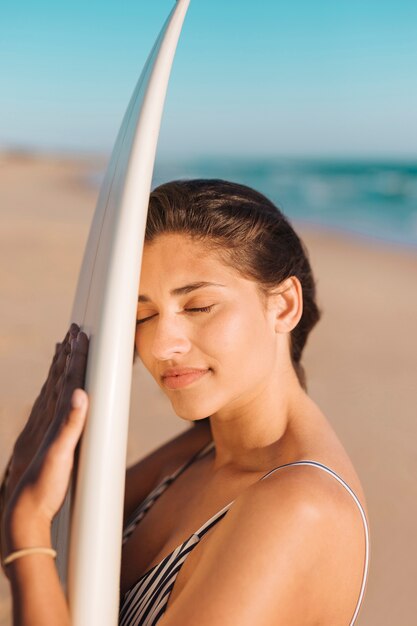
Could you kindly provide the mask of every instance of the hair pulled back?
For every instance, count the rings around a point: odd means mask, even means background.
[[[310,265],[306,248],[282,212],[264,195],[247,186],[218,179],[194,179],[173,181],[160,185],[151,192],[145,234],[145,243],[151,243],[158,235],[170,233],[182,233],[201,243],[210,251],[215,251],[223,263],[235,269],[242,277],[256,282],[260,297],[265,296],[287,278],[294,276],[298,278],[302,286],[303,302],[303,312],[298,324],[290,333],[290,351],[292,363],[301,385],[306,390],[305,371],[301,364],[301,356],[309,334],[320,318],[321,313],[315,301],[316,295],[315,283]]]

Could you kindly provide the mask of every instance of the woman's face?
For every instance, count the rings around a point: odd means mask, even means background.
[[[188,420],[200,419],[223,411],[226,415],[241,411],[265,386],[274,368],[276,353],[275,333],[271,315],[265,315],[254,281],[245,280],[233,269],[223,264],[215,253],[207,251],[202,244],[182,234],[168,234],[157,237],[155,241],[144,246],[140,283],[135,342],[140,359],[170,400],[177,415]],[[170,368],[195,368],[204,372],[196,378],[183,376],[163,379],[163,374]],[[203,282],[214,284],[194,289],[185,286]]]

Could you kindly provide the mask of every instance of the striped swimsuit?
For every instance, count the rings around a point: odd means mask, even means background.
[[[186,558],[208,530],[224,517],[234,500],[213,516],[183,543],[176,548],[160,562],[142,575],[120,599],[119,626],[155,626],[165,611],[168,601],[177,576]],[[123,532],[122,545],[126,542],[136,526],[157,499],[178,476],[196,460],[208,453],[215,446],[212,441],[201,450],[195,454],[172,474],[164,478],[138,507],[127,522]],[[293,465],[313,465],[327,472],[339,481],[353,497],[361,513],[365,531],[365,563],[362,584],[357,605],[349,626],[355,623],[364,594],[368,571],[369,557],[369,530],[364,510],[355,494],[345,482],[334,472],[326,466],[314,461],[302,460],[277,467],[266,474],[260,480],[265,478],[282,467]]]

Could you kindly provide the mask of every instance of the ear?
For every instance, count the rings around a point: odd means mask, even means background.
[[[302,315],[303,307],[302,287],[298,277],[292,276],[283,281],[268,297],[269,301],[269,309],[276,333],[288,333],[293,330],[298,323]]]

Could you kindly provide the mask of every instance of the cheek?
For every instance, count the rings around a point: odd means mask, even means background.
[[[254,357],[261,356],[265,346],[266,336],[266,332],[264,324],[257,311],[245,309],[246,310],[232,310],[224,311],[213,319],[213,323],[210,327],[208,340],[212,348],[208,353],[217,354],[220,361],[229,358],[243,364],[242,359],[247,362],[248,356]]]

